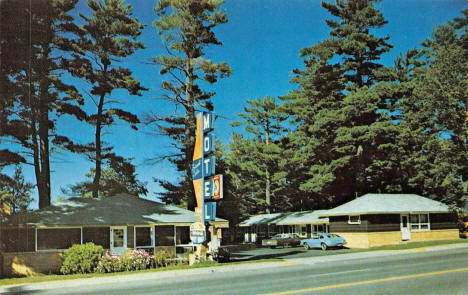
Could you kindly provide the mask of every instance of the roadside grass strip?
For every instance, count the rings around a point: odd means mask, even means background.
[[[418,274],[406,275],[402,276],[371,280],[355,282],[338,284],[319,287],[310,288],[270,293],[262,294],[265,295],[287,295],[314,292],[335,289],[350,287],[358,286],[375,284],[394,281],[411,279],[427,277],[447,274],[454,273],[464,272],[468,272],[468,268],[460,268],[456,269],[432,272]]]
[[[262,259],[262,260],[225,263],[219,263],[212,261],[206,261],[195,264],[191,266],[187,265],[177,265],[143,270],[105,273],[96,273],[98,272],[83,274],[76,274],[66,275],[52,274],[48,275],[42,274],[38,274],[28,277],[22,277],[4,278],[0,279],[0,286],[7,286],[25,284],[64,280],[69,280],[86,279],[100,277],[122,276],[131,275],[136,275],[146,273],[153,273],[178,270],[187,270],[199,268],[219,267],[223,267],[235,265],[239,265],[259,263],[267,263],[282,262],[282,259]]]
[[[407,250],[411,249],[427,247],[442,246],[454,244],[468,244],[468,240],[466,239],[455,239],[453,240],[445,240],[431,241],[415,242],[411,242],[392,245],[378,246],[369,248],[363,251],[369,251],[392,250]]]

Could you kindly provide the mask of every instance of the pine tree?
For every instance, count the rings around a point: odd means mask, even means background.
[[[158,126],[159,132],[173,140],[174,152],[163,157],[177,166],[178,171],[183,173],[178,184],[174,184],[163,180],[157,180],[166,191],[162,193],[163,201],[179,204],[186,203],[189,208],[193,208],[195,204],[194,192],[191,180],[191,168],[195,138],[196,123],[195,116],[195,111],[207,110],[212,111],[213,107],[211,98],[216,94],[212,91],[204,90],[202,86],[212,84],[225,77],[230,75],[231,69],[225,62],[215,63],[205,57],[205,49],[210,45],[223,45],[216,37],[213,30],[217,25],[226,23],[228,20],[225,11],[220,9],[223,0],[159,0],[155,10],[158,18],[154,21],[154,25],[158,30],[158,34],[161,35],[169,54],[157,56],[154,60],[155,64],[160,66],[162,75],[168,75],[171,80],[164,81],[161,86],[165,93],[162,98],[174,104],[177,113],[169,116],[156,114],[149,120]]]
[[[105,146],[102,137],[103,128],[112,125],[116,118],[129,123],[133,129],[137,129],[136,124],[140,122],[136,115],[120,108],[105,107],[110,104],[109,97],[114,90],[119,89],[127,90],[131,95],[141,96],[141,91],[146,90],[137,80],[133,78],[131,70],[122,66],[123,59],[133,54],[136,50],[144,48],[143,44],[136,39],[141,33],[143,26],[137,19],[132,16],[132,7],[119,0],[89,0],[87,5],[91,8],[92,17],[80,14],[81,19],[85,22],[83,26],[74,25],[67,29],[76,36],[71,42],[62,42],[60,49],[71,52],[72,58],[63,60],[63,64],[73,76],[83,79],[91,85],[90,95],[97,109],[95,113],[87,117],[88,122],[95,126],[94,142],[87,145],[71,145],[69,149],[87,154],[90,160],[95,161],[95,168],[92,191],[93,197],[97,198],[100,194],[101,164],[121,158],[111,152],[113,147]],[[69,145],[68,141],[63,144]]]
[[[407,190],[440,200],[452,205],[463,205],[463,183],[467,178],[468,151],[467,147],[468,125],[466,119],[466,91],[468,84],[466,77],[468,68],[466,61],[468,53],[466,41],[466,27],[468,10],[464,10],[465,18],[458,18],[453,22],[437,27],[430,38],[423,43],[424,50],[411,50],[404,56],[398,58],[395,67],[397,74],[401,96],[396,105],[398,112],[402,115],[398,118],[400,134],[398,138],[401,149],[402,184]]]
[[[124,159],[117,159],[119,160],[112,159],[109,164],[103,167],[99,186],[100,188],[98,198],[113,196],[117,194],[124,193],[136,196],[145,195],[148,193],[145,183],[138,181],[134,165]],[[93,197],[92,190],[94,183],[95,169],[91,168],[89,173],[85,174],[87,180],[83,181],[64,189],[62,187],[62,193],[72,196],[77,196],[85,198],[89,198]]]
[[[84,115],[79,106],[82,102],[82,97],[75,88],[62,82],[60,78],[59,52],[54,49],[58,43],[64,42],[63,31],[73,20],[69,13],[75,6],[77,0],[55,1],[7,1],[0,2],[2,33],[0,37],[1,54],[2,58],[1,67],[2,94],[1,113],[1,125],[0,136],[7,138],[18,144],[14,150],[5,151],[23,162],[31,158],[21,155],[31,155],[34,167],[39,196],[39,208],[50,205],[50,139],[55,140],[61,136],[55,135],[55,116],[65,114],[73,115],[82,120]]]
[[[256,205],[253,198],[249,198],[250,195],[246,185],[246,179],[240,179],[239,171],[233,171],[237,166],[232,162],[237,160],[236,156],[232,156],[232,154],[227,152],[226,149],[220,141],[217,141],[215,154],[216,158],[216,168],[217,174],[223,174],[223,199],[217,203],[217,216],[229,220],[230,230],[231,242],[237,241],[237,225],[251,214],[256,214]]]
[[[253,192],[257,200],[262,200],[264,210],[269,214],[272,209],[272,197],[275,198],[275,192],[282,190],[282,179],[277,177],[279,172],[279,163],[282,157],[282,148],[280,144],[280,138],[285,128],[280,125],[287,117],[279,113],[277,104],[274,98],[268,97],[252,100],[247,100],[248,107],[244,107],[244,113],[237,115],[242,119],[231,124],[233,127],[244,125],[246,130],[251,136],[250,140],[241,140],[237,142],[250,146],[244,148],[249,149],[249,153],[246,153],[244,157],[239,158],[245,161],[238,166],[242,170],[246,170],[258,183],[259,190]],[[284,200],[280,200],[280,207],[284,208]]]
[[[292,80],[301,87],[287,96],[285,107],[286,112],[293,116],[291,122],[296,128],[290,138],[291,165],[296,166],[298,172],[289,177],[291,182],[299,185],[300,190],[308,194],[310,199],[307,205],[316,208],[327,207],[341,203],[369,191],[391,191],[396,188],[392,180],[387,176],[397,170],[396,159],[385,158],[387,153],[393,154],[396,147],[393,139],[397,131],[388,112],[388,95],[385,81],[389,80],[388,70],[378,62],[380,56],[391,49],[388,36],[378,37],[373,32],[387,23],[382,15],[372,4],[378,1],[366,0],[337,0],[335,5],[324,1],[321,5],[335,17],[326,21],[331,30],[330,38],[301,51],[301,55],[305,60],[305,70],[295,70],[296,77]]]
[[[26,182],[23,175],[21,166],[16,166],[14,176],[6,178],[7,177],[0,177],[0,201],[5,201],[9,204],[11,209],[11,213],[16,213],[22,211],[26,211],[28,207],[31,203],[33,199],[31,195],[31,190],[35,187],[32,183]]]

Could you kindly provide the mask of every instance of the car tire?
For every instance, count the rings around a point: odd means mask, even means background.
[[[303,246],[305,250],[309,250],[310,248],[310,246],[306,243],[305,242]]]
[[[327,251],[327,244],[325,243],[321,243],[321,249],[325,251],[326,249]]]

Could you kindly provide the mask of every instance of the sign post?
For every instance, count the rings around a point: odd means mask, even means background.
[[[211,232],[215,232],[213,225],[208,224],[216,219],[216,200],[222,199],[223,193],[223,188],[222,175],[216,175],[216,160],[214,155],[215,147],[215,137],[213,133],[214,122],[213,113],[209,112],[202,112],[197,115],[196,119],[197,126],[195,143],[192,166],[192,178],[194,187],[197,206],[195,209],[195,214],[198,219],[198,223],[204,225],[205,234],[203,237],[194,235],[193,244],[197,244],[197,253],[202,256],[202,249],[206,243],[210,241],[211,236],[206,237],[206,231]]]

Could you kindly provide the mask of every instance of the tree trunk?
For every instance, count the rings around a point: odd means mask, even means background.
[[[101,134],[102,126],[102,116],[105,94],[101,94],[98,106],[98,110],[96,119],[95,142],[96,147],[95,170],[95,175],[93,181],[93,185],[92,198],[99,198],[99,191],[100,187],[99,186],[101,174],[102,156]]]
[[[191,173],[194,148],[196,127],[195,108],[194,98],[192,94],[193,92],[193,74],[194,76],[191,57],[187,57],[186,68],[187,66],[187,73],[185,85],[186,112],[185,121],[185,137],[184,141],[186,166],[186,173],[188,181],[192,182],[192,177]],[[191,196],[187,201],[187,205],[189,210],[193,210],[196,206],[196,202],[195,193],[193,186],[188,186],[191,188],[191,192],[189,192],[189,196]]]
[[[40,208],[51,205],[50,175],[49,145],[49,132],[48,134],[49,127],[48,106],[49,108],[48,91],[48,83],[46,79],[42,79],[41,84],[41,88],[39,108],[39,139],[40,171],[40,176],[41,188],[42,192],[39,193],[40,197]]]
[[[266,163],[265,174],[266,181],[265,184],[265,194],[266,212],[268,214],[270,214],[271,200],[271,179],[268,163]],[[267,130],[265,134],[265,141],[267,148],[269,144],[269,131]]]
[[[30,124],[31,134],[31,146],[33,153],[33,161],[36,181],[39,197],[39,209],[43,208],[49,205],[47,202],[47,198],[44,194],[43,183],[42,178],[40,158],[39,146],[38,142],[39,140],[36,128],[36,119],[35,110],[31,108],[31,120]]]

